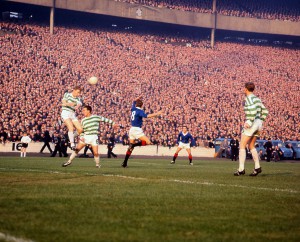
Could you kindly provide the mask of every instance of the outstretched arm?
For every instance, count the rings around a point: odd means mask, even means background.
[[[163,113],[163,111],[160,111],[155,113],[149,114],[148,113],[147,118],[150,118],[162,115]]]

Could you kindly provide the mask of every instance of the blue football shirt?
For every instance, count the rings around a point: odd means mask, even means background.
[[[191,146],[195,146],[195,141],[191,134],[188,132],[185,134],[181,131],[178,136],[177,141],[177,143],[181,142],[186,144],[190,142],[191,142]]]
[[[143,123],[143,118],[147,118],[148,115],[140,108],[138,107],[136,107],[136,101],[134,101],[131,109],[131,124],[133,127],[137,127],[141,128]]]

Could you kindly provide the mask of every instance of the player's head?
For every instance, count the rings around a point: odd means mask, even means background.
[[[90,115],[92,111],[92,107],[88,105],[87,105],[83,107],[82,111],[84,116],[86,117]]]
[[[252,82],[249,82],[245,83],[245,89],[249,92],[253,92],[255,88],[255,84]]]
[[[136,107],[140,107],[140,109],[143,105],[143,104],[142,100],[138,99],[136,101]]]
[[[82,89],[80,86],[75,86],[73,89],[72,94],[74,97],[78,97],[81,93]]]
[[[182,125],[182,130],[185,134],[188,130],[186,125],[185,125],[183,127]]]

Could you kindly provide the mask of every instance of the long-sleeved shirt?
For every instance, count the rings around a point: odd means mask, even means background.
[[[96,135],[98,134],[99,124],[101,122],[103,122],[111,124],[115,124],[114,121],[111,120],[107,118],[101,116],[95,115],[91,115],[91,116],[83,118],[81,122],[83,129],[84,134],[89,135]]]
[[[253,123],[255,119],[259,119],[263,121],[265,121],[266,118],[268,114],[268,111],[259,98],[254,95],[255,94],[251,94],[247,96],[245,100],[245,104],[244,109],[246,117],[246,123],[252,126]]]
[[[80,98],[78,97],[73,97],[72,93],[68,93],[68,92],[64,94],[63,100],[66,100],[68,102],[76,103],[76,105],[82,105],[82,102]],[[75,112],[75,107],[73,106],[62,106],[62,110],[71,111],[71,112]]]
[[[195,141],[191,134],[189,132],[185,133],[184,133],[181,131],[178,136],[177,141],[177,143],[181,142],[186,144],[190,142],[191,142],[191,146],[195,146]]]
[[[141,128],[143,123],[143,118],[147,118],[148,115],[140,108],[138,107],[136,107],[136,101],[134,101],[131,109],[131,124],[133,127],[137,127]]]

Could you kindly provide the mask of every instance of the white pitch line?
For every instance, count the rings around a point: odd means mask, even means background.
[[[0,232],[0,241],[11,242],[33,242],[33,240],[24,239],[22,238],[17,238],[13,236],[6,234]]]
[[[296,193],[300,193],[300,191],[289,189],[272,188],[262,187],[247,186],[241,185],[227,184],[208,182],[202,182],[186,180],[172,179],[155,179],[140,177],[136,177],[123,175],[115,174],[109,174],[89,173],[83,173],[86,175],[101,176],[110,177],[114,177],[126,179],[141,180],[150,180],[148,181],[154,180],[166,182],[184,183],[189,184],[205,185],[210,186],[228,187],[232,187],[250,189],[262,190],[266,191],[281,192]],[[47,170],[31,169],[8,168],[7,168],[0,168],[0,170],[22,171],[37,172],[41,172],[55,174],[61,174],[68,175],[75,174],[71,172],[64,172]]]

